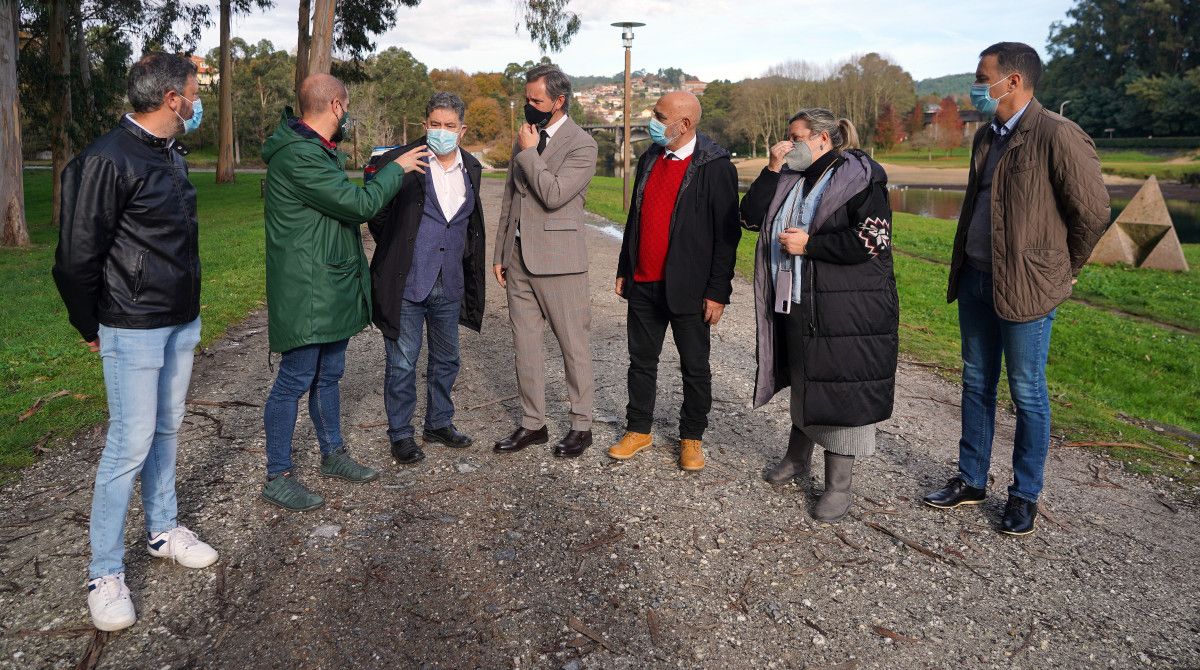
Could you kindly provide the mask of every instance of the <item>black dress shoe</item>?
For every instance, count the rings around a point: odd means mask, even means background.
[[[519,427],[509,436],[496,442],[494,446],[494,451],[500,453],[516,452],[535,444],[544,444],[548,442],[548,429],[544,426],[536,430],[531,430]]]
[[[932,507],[944,509],[954,508],[963,505],[969,505],[978,504],[984,501],[986,497],[986,489],[976,488],[967,485],[965,481],[959,477],[953,477],[946,486],[925,496],[923,502]]]
[[[434,430],[425,429],[423,433],[423,437],[426,442],[432,441],[454,448],[465,448],[471,445],[473,442],[472,438],[460,432],[452,425],[446,427]]]
[[[1028,535],[1035,530],[1035,520],[1037,516],[1037,503],[1028,501],[1018,497],[1010,495],[1005,510],[1000,529],[1001,533],[1017,536]]]
[[[553,452],[555,456],[562,457],[576,457],[583,453],[588,447],[592,445],[592,434],[590,430],[584,431],[570,430],[566,436],[556,444]]]
[[[410,464],[418,462],[424,459],[425,455],[412,437],[403,438],[392,443],[391,450],[392,455],[395,461],[400,464]]]

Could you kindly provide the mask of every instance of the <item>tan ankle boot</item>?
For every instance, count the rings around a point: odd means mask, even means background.
[[[685,439],[681,439],[681,445],[680,458],[679,460],[681,469],[688,471],[697,471],[704,468],[705,462],[701,440]]]
[[[608,453],[611,457],[620,460],[626,460],[631,458],[640,451],[652,445],[652,436],[649,434],[645,434],[634,432],[627,432],[618,443],[613,445],[609,448]]]

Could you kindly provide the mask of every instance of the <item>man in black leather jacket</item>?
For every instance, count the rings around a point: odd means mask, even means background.
[[[60,234],[53,275],[70,317],[88,349],[101,355],[110,417],[107,439],[96,475],[89,530],[92,558],[89,568],[88,601],[94,624],[101,630],[118,630],[132,625],[137,617],[124,578],[124,523],[136,476],[140,475],[149,553],[192,568],[205,568],[217,560],[217,552],[178,523],[175,484],[177,433],[184,414],[194,350],[200,339],[200,272],[195,190],[189,181],[184,148],[173,138],[197,127],[202,115],[194,63],[178,55],[147,54],[130,69],[127,95],[135,111],[122,117],[119,126],[85,148],[63,171]]]

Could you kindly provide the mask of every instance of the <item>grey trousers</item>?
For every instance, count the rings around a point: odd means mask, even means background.
[[[547,321],[558,341],[564,357],[565,375],[570,406],[571,430],[587,431],[591,428],[594,398],[594,378],[590,337],[591,318],[588,273],[553,275],[532,275],[526,269],[518,242],[506,270],[506,289],[514,342],[518,388],[523,412],[521,426],[529,430],[537,430],[546,424],[545,361],[544,329]]]

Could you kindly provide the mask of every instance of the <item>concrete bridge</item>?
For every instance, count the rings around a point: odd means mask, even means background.
[[[593,135],[600,132],[612,133],[616,142],[616,147],[614,157],[619,171],[623,156],[624,128],[623,124],[584,124],[580,126]],[[648,131],[648,121],[633,121],[631,125],[630,140],[634,143],[650,139]],[[633,157],[636,163],[636,152]]]

